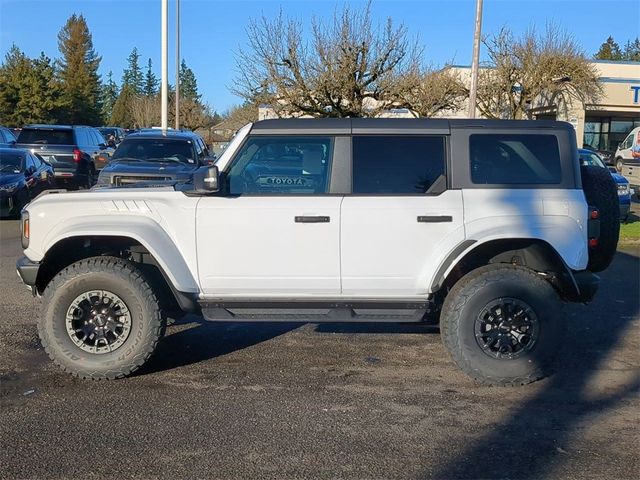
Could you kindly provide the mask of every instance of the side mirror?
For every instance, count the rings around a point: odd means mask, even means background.
[[[209,156],[204,158],[204,163],[205,165],[210,166],[214,165],[214,164],[217,159],[215,156]]]
[[[218,167],[214,165],[213,166],[203,167],[200,168],[195,171],[193,177],[194,190],[198,193],[212,193],[220,191],[220,177]]]

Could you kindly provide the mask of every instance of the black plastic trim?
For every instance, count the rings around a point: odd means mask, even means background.
[[[434,278],[433,282],[431,286],[431,291],[434,292],[440,289],[444,281],[446,272],[449,267],[458,256],[469,247],[477,241],[469,239],[464,241],[452,250],[443,263],[439,268]]]
[[[422,223],[433,223],[452,222],[454,217],[446,215],[442,215],[444,216],[418,216],[417,218],[417,222]]]
[[[31,287],[35,287],[38,273],[40,267],[40,263],[31,261],[27,256],[22,256],[16,263],[16,268],[19,275],[22,281],[27,285]]]

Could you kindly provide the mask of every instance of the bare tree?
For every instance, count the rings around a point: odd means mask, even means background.
[[[538,34],[534,28],[530,28],[521,38],[516,38],[509,29],[504,28],[497,34],[486,38],[483,42],[487,49],[490,61],[483,66],[479,73],[477,107],[485,117],[519,119],[528,117],[530,108],[535,105],[566,105],[574,100],[584,103],[595,101],[602,93],[602,88],[598,81],[598,75],[596,70],[586,57],[573,37],[554,25],[548,25],[543,34]]]
[[[130,109],[131,115],[135,124],[142,128],[146,128],[159,125],[160,123],[160,100],[158,95],[153,96],[137,96],[131,101]]]
[[[408,38],[406,28],[402,25],[395,27],[390,18],[382,27],[372,25],[369,3],[365,8],[354,12],[347,5],[328,22],[313,17],[310,42],[305,41],[301,22],[284,18],[282,12],[272,21],[263,16],[260,20],[252,20],[247,30],[249,48],[240,50],[236,56],[237,76],[232,91],[253,104],[267,103],[281,116],[300,115],[339,117],[373,116],[392,103],[392,82],[416,66],[421,52],[416,43]]]
[[[395,98],[394,106],[408,108],[415,117],[431,117],[441,112],[456,111],[460,109],[468,93],[458,72],[447,66],[441,69],[425,68],[427,69],[416,68],[398,80],[396,85],[397,93],[390,97]]]

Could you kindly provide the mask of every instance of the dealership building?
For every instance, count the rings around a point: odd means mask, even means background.
[[[640,62],[594,61],[593,64],[599,73],[599,80],[603,88],[603,94],[597,103],[583,105],[579,104],[569,105],[565,109],[560,105],[555,105],[533,108],[531,112],[536,119],[554,119],[567,121],[575,127],[579,146],[588,145],[599,150],[614,151],[633,128],[640,126]]]

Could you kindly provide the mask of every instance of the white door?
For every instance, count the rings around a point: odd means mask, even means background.
[[[461,191],[444,191],[444,181],[445,145],[443,136],[397,136],[379,137],[353,136],[353,195],[344,197],[341,210],[341,249],[342,291],[344,296],[374,296],[401,297],[425,295],[428,291],[431,278],[445,252],[464,240],[463,208]]]
[[[327,195],[333,139],[329,137],[254,136],[248,139],[236,155],[226,178],[227,189],[225,195],[204,197],[198,203],[196,224],[199,277],[204,296],[215,297],[227,296],[278,297],[313,295],[318,296],[337,296],[340,292],[340,204],[343,197]]]

